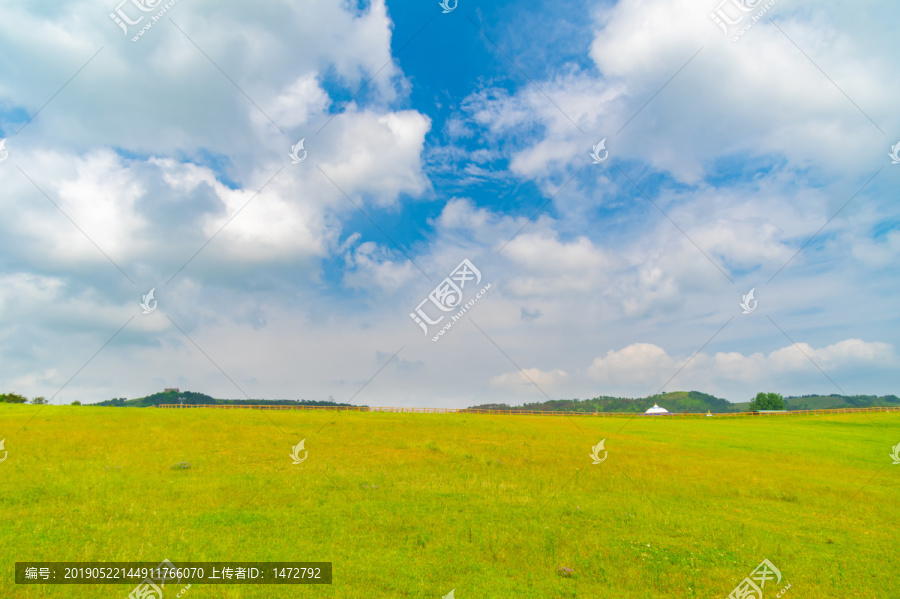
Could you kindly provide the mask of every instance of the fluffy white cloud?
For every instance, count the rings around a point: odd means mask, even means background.
[[[510,146],[511,170],[521,176],[540,180],[561,170],[570,173],[587,162],[589,146],[605,136],[611,156],[620,163],[637,159],[687,182],[698,182],[723,157],[743,158],[772,155],[786,158],[794,169],[814,167],[845,173],[881,165],[887,141],[881,131],[900,131],[900,119],[890,107],[900,88],[887,55],[878,49],[890,46],[893,33],[881,23],[845,22],[847,7],[808,2],[776,5],[769,13],[791,40],[764,18],[737,44],[727,40],[709,17],[715,3],[698,3],[691,0],[648,0],[619,2],[595,7],[596,33],[589,53],[600,74],[585,70],[563,73],[537,84],[554,102],[532,86],[525,86],[515,93],[489,88],[472,94],[465,105],[473,121],[486,127],[495,136],[538,129],[541,133],[529,143]]]
[[[660,379],[670,370],[674,375],[675,365],[675,360],[668,355],[662,347],[648,343],[635,343],[617,351],[610,350],[604,357],[595,358],[587,370],[589,375],[600,382],[621,385],[631,385],[641,383],[652,383],[648,378]]]
[[[800,374],[807,381],[818,386],[833,386],[817,368],[837,377],[851,373],[867,372],[871,373],[884,372],[897,367],[900,362],[893,346],[882,342],[868,342],[858,339],[847,339],[821,348],[814,348],[803,342],[779,348],[767,354],[757,353],[746,355],[736,352],[699,353],[678,358],[672,357],[660,346],[650,343],[635,343],[618,350],[611,350],[604,356],[595,358],[585,371],[586,375],[600,383],[620,389],[644,389],[646,394],[656,391],[673,377],[670,387],[682,389],[721,390],[733,391],[741,387],[758,386],[786,386]]]
[[[262,124],[262,120],[267,115],[276,122],[288,127],[296,127],[310,121],[312,116],[320,116],[331,103],[330,99],[326,93],[319,84],[314,73],[305,73],[266,103],[262,110],[266,115],[260,114],[256,117],[259,124]]]
[[[142,183],[133,179],[117,155],[107,149],[99,149],[83,156],[75,156],[50,150],[37,152],[26,161],[22,169],[26,176],[7,170],[2,174],[7,192],[0,202],[7,214],[15,214],[17,222],[7,221],[1,226],[9,236],[21,238],[20,251],[71,266],[80,263],[98,263],[106,260],[89,239],[115,259],[124,259],[143,248],[134,246],[133,239],[148,223],[136,210],[136,203],[142,192]],[[69,218],[82,229],[75,228]],[[54,174],[53,178],[48,180],[47,174]]]
[[[389,293],[393,293],[413,279],[417,278],[422,275],[410,261],[394,262],[392,257],[385,249],[371,242],[364,242],[346,252],[345,259],[349,270],[345,276],[345,283],[349,286],[368,290],[379,289]]]
[[[307,143],[308,157],[301,165],[288,165],[233,221],[228,222],[258,191],[252,187],[236,191],[220,188],[219,195],[225,206],[225,211],[209,216],[203,230],[210,237],[222,228],[220,237],[225,248],[223,255],[230,260],[249,260],[282,259],[306,255],[323,256],[336,242],[340,229],[330,214],[347,215],[358,210],[352,205],[387,205],[395,203],[401,194],[420,195],[428,186],[419,161],[425,137],[430,125],[428,118],[414,111],[404,111],[384,114],[351,111],[334,122],[331,141],[320,146]],[[260,169],[258,186],[263,187],[266,174]],[[275,172],[275,165],[271,165],[269,177]]]
[[[538,234],[530,233],[520,235],[504,248],[504,253],[513,264],[518,275],[509,281],[508,288],[512,293],[521,296],[542,295],[573,292],[596,292],[608,285],[613,269],[617,266],[621,266],[622,260],[594,245],[589,239],[582,237],[568,243]]]
[[[109,38],[110,44],[65,88],[66,100],[50,103],[21,134],[8,141],[12,157],[0,174],[8,191],[0,200],[0,208],[17,215],[18,225],[4,228],[27,263],[39,259],[54,265],[101,264],[103,251],[128,273],[144,270],[150,279],[170,274],[215,235],[216,239],[202,258],[220,264],[302,261],[326,256],[341,236],[342,220],[356,210],[336,185],[360,205],[392,205],[402,194],[419,195],[429,188],[420,160],[431,119],[413,110],[393,110],[388,103],[407,88],[390,55],[391,25],[384,3],[378,0],[359,10],[333,2],[302,8],[282,2],[251,10],[234,3],[222,7],[204,1],[178,4],[164,18],[136,44],[117,37],[122,32],[109,18],[110,7],[99,1],[69,3],[66,15],[41,13],[40,6],[12,6],[0,28],[0,43],[8,46],[11,63],[34,65],[25,76],[0,80],[0,104],[33,114],[47,99],[56,72],[83,65],[66,63],[94,48],[91,39]],[[332,77],[353,91],[375,75],[365,109],[352,102],[336,115],[327,113],[332,103],[321,82]],[[288,165],[288,149],[304,134],[310,157],[302,165]],[[85,234],[55,210],[13,166],[19,166]],[[47,43],[35,44],[23,31],[48,31]],[[3,129],[13,131],[22,125],[3,111]],[[299,130],[297,137],[285,137],[268,119],[279,127]]]
[[[424,138],[431,125],[430,118],[415,111],[407,110],[379,114],[368,111],[356,112],[351,106],[349,112],[342,116],[340,121],[329,124],[334,141],[328,144],[325,155],[310,158],[349,195],[357,200],[360,196],[371,198],[377,205],[387,205],[393,203],[401,193],[416,195],[423,193],[429,185],[421,169],[420,159],[424,144]]]

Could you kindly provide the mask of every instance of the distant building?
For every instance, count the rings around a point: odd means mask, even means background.
[[[180,392],[179,388],[166,388],[165,387],[164,392],[173,392],[177,393]]]
[[[645,414],[650,415],[668,414],[669,413],[666,409],[661,407],[654,403],[654,406],[646,410]]]

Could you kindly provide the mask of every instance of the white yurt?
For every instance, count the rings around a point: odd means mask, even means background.
[[[645,414],[649,415],[664,414],[668,414],[668,410],[659,406],[655,403],[654,406],[646,410]]]

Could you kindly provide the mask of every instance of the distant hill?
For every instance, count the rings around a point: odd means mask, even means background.
[[[531,403],[511,407],[507,404],[484,404],[470,407],[470,409],[588,412],[625,412],[643,413],[655,403],[673,413],[719,413],[742,412],[749,410],[749,402],[732,403],[722,398],[696,391],[676,391],[640,398],[626,398],[602,396],[584,400],[568,399]],[[89,405],[123,407],[153,407],[161,404],[248,405],[348,406],[353,404],[325,401],[276,399],[268,400],[255,399],[243,400],[217,399],[202,393],[187,391],[166,391],[134,399],[117,398]],[[808,395],[785,397],[786,410],[812,410],[857,407],[890,406],[900,406],[900,399],[895,395],[876,396],[862,395],[849,396],[841,395]]]
[[[202,393],[187,391],[180,392],[176,391],[166,391],[153,394],[145,397],[132,399],[116,398],[110,400],[97,403],[90,405],[101,406],[128,407],[150,407],[162,404],[176,404],[180,403],[189,404],[216,404],[217,400],[209,396]]]
[[[131,399],[117,398],[89,405],[100,406],[125,407],[152,407],[164,404],[206,405],[291,405],[314,406],[349,406],[353,404],[308,400],[269,400],[259,399],[239,400],[217,399],[202,393],[187,391],[164,391],[140,398]]]
[[[883,407],[900,406],[900,398],[894,395],[877,396],[863,395],[848,396],[842,395],[806,395],[785,397],[785,406],[787,410],[812,410],[859,407],[871,407],[878,406]],[[742,411],[747,411],[750,402],[732,404]]]
[[[735,405],[727,400],[697,391],[680,392],[669,392],[643,398],[624,398],[601,396],[585,400],[574,399],[568,400],[552,400],[544,402],[524,404],[518,407],[511,407],[506,404],[486,404],[471,407],[473,409],[512,410],[592,412],[630,412],[641,413],[657,404],[671,412],[686,413],[704,413],[708,411],[715,413],[723,413],[740,411]]]

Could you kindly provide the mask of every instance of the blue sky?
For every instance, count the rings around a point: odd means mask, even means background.
[[[787,393],[897,393],[898,191],[900,168],[888,155],[900,141],[899,84],[889,6],[876,11],[832,2],[777,3],[736,42],[708,16],[718,8],[741,17],[738,5],[682,1],[497,3],[461,2],[447,14],[437,3],[243,3],[179,0],[135,43],[109,18],[116,5],[86,0],[56,7],[11,1],[0,29],[0,131],[9,154],[1,164],[0,375],[4,389],[63,403],[141,396],[172,385],[221,397],[328,399],[371,405],[462,407],[487,401],[512,403],[602,395],[645,396],[663,390],[696,389],[743,402],[762,389]],[[148,21],[161,7],[152,0],[118,7],[131,19]],[[465,259],[481,273],[460,288],[451,275]],[[288,152],[302,138],[307,156],[294,165]],[[439,323],[419,328],[416,309]],[[438,332],[465,305],[468,310],[438,337]],[[589,153],[605,139],[598,164]],[[754,289],[748,313],[738,304]],[[152,288],[155,304],[139,305]]]

